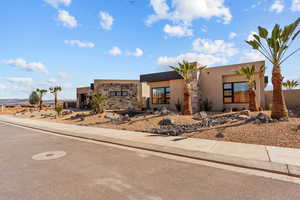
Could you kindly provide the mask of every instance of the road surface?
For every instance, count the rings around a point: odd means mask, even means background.
[[[141,151],[137,151],[106,145],[57,136],[34,130],[17,127],[0,122],[0,200],[130,200],[203,200],[208,199],[215,200],[219,199],[226,200],[239,199],[243,200],[252,199],[271,199],[286,200],[291,199],[300,200],[300,184],[227,170],[168,158]],[[45,160],[35,160],[31,158],[35,155],[51,151],[61,151],[67,154],[57,159]],[[46,153],[44,158],[50,158],[56,153]]]

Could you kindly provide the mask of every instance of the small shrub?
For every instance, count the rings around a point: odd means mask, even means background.
[[[177,103],[175,105],[177,112],[181,112],[182,108],[182,104],[179,99],[178,99]]]
[[[60,116],[63,109],[63,106],[62,105],[58,105],[55,107],[55,111],[56,111],[58,116]]]
[[[40,98],[36,91],[33,91],[30,96],[29,99],[29,103],[32,105],[36,105],[40,102]]]
[[[212,109],[212,102],[210,102],[207,98],[205,99],[204,100],[200,102],[200,110],[203,111],[211,111]]]
[[[91,100],[91,104],[92,108],[97,114],[102,113],[104,112],[106,103],[106,97],[104,96],[100,93],[93,95],[92,99]]]
[[[267,107],[268,110],[272,110],[272,104],[269,104]]]

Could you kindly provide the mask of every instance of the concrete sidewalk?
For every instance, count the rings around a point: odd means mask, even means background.
[[[36,120],[18,118],[11,116],[0,115],[0,121],[51,132],[58,134],[77,137],[115,144],[142,149],[147,150],[183,156],[198,159],[233,165],[256,169],[264,170],[296,176],[300,176],[300,149],[286,148],[268,146],[237,143],[190,138],[156,135],[148,133],[127,131],[110,129],[88,127],[58,123]]]

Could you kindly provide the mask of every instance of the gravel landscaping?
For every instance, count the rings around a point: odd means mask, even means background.
[[[254,113],[249,111],[222,113],[215,113],[211,112],[205,113],[199,113],[193,116],[184,116],[164,110],[152,112],[138,112],[110,113],[111,112],[96,115],[88,111],[64,111],[62,116],[58,118],[53,111],[50,110],[41,112],[37,111],[31,111],[17,112],[16,116],[21,117],[54,121],[62,123],[75,124],[83,126],[89,126],[133,131],[146,132],[171,136],[174,135],[180,135],[184,137],[189,137],[216,140],[255,144],[286,147],[300,148],[300,120],[299,113],[290,113],[291,116],[287,122],[286,119],[273,120],[269,117],[270,111],[258,112]]]

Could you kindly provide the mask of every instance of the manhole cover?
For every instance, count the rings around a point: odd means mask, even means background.
[[[48,160],[57,159],[62,157],[66,155],[66,152],[62,151],[48,151],[50,152],[45,152],[37,154],[33,156],[32,157],[33,160]]]

